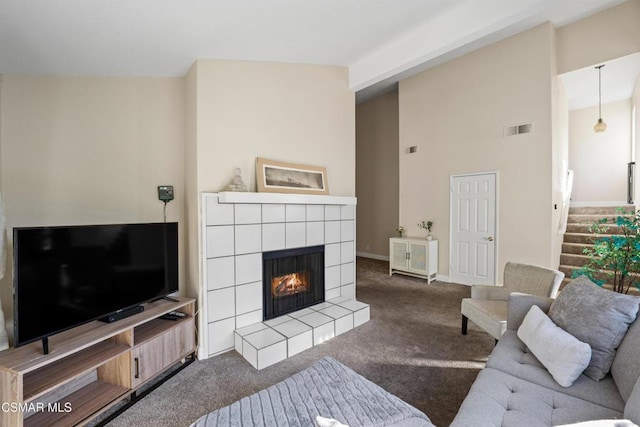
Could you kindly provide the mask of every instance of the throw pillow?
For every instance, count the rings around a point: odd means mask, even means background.
[[[556,427],[638,427],[636,424],[628,420],[610,419],[605,420],[594,420],[575,423],[569,424],[564,424]]]
[[[570,387],[590,363],[591,355],[591,349],[589,345],[580,341],[554,324],[544,312],[537,306],[533,305],[527,314],[518,330],[517,335],[533,354],[549,372],[557,383],[564,387]]]
[[[345,425],[334,419],[328,418],[323,417],[317,414],[316,419],[316,427],[350,427],[346,425]]]
[[[552,304],[549,310],[549,316],[554,323],[581,341],[588,343],[591,347],[592,355],[589,365],[583,373],[589,377],[597,381],[603,378],[610,370],[617,348],[620,344],[629,326],[635,319],[638,312],[640,298],[615,292],[601,288],[584,276],[580,276],[568,284]]]

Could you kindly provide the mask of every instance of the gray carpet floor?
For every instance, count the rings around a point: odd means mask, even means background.
[[[357,258],[357,299],[371,305],[371,320],[366,324],[259,372],[234,351],[193,363],[108,424],[113,427],[146,426],[187,426],[202,415],[267,387],[311,365],[325,356],[331,356],[380,386],[427,414],[438,427],[449,425],[473,382],[494,346],[494,339],[470,323],[468,336],[462,336],[460,332],[460,300],[470,295],[470,289],[465,286],[435,281],[428,285],[425,280],[398,275],[388,276],[388,263],[364,258]]]

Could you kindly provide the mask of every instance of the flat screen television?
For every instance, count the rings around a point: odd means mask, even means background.
[[[14,337],[16,347],[41,339],[46,353],[49,336],[88,322],[130,309],[144,303],[161,298],[178,291],[178,223],[162,223],[93,225],[13,228],[14,270]]]

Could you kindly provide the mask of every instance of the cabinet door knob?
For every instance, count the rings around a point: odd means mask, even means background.
[[[485,237],[485,239],[489,241],[493,241],[494,239],[494,238],[490,236],[491,237]]]
[[[135,357],[137,358],[134,358],[135,372],[135,373],[134,377],[137,379],[140,377],[139,372],[139,358]]]

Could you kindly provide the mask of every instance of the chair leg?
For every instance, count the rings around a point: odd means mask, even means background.
[[[467,335],[468,322],[468,318],[466,316],[462,315],[462,335]]]

